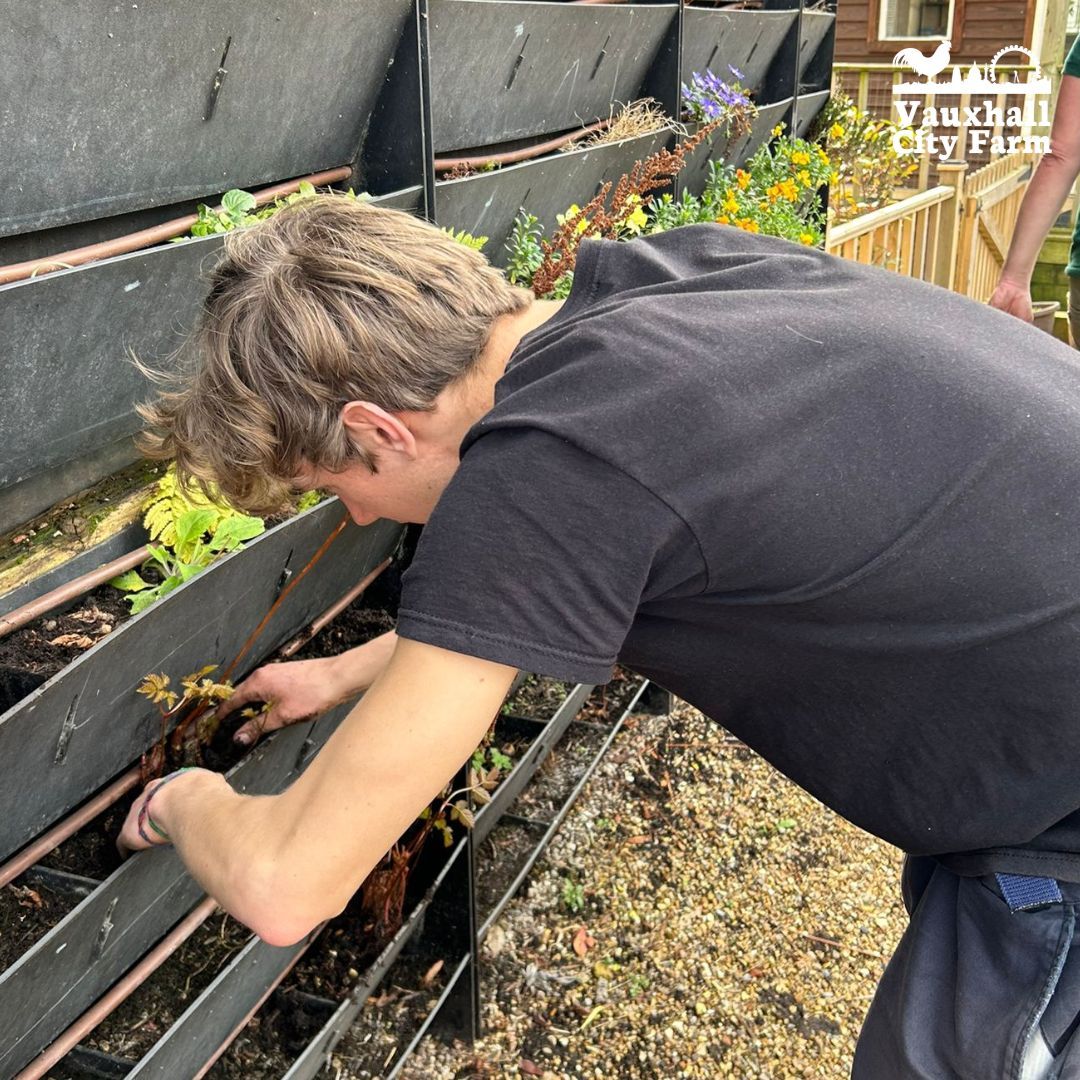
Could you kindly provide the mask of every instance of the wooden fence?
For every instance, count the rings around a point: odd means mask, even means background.
[[[944,162],[938,166],[940,183],[936,186],[827,230],[826,250],[841,257],[880,267],[940,285],[984,303],[993,291],[1005,259],[1020,204],[1041,155],[1033,152],[1003,157],[969,174],[967,162]]]

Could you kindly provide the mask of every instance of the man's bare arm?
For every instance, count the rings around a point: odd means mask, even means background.
[[[323,920],[338,914],[371,870],[480,743],[516,672],[513,668],[401,638],[385,671],[330,739],[321,754],[286,792],[276,796],[251,797],[235,794],[221,776],[200,770],[182,775],[155,793],[151,808],[154,819],[168,832],[193,876],[228,911],[271,944],[293,944]],[[134,824],[130,817],[124,833],[130,836]]]

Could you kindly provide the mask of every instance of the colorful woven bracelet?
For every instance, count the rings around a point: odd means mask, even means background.
[[[153,797],[164,785],[182,774],[195,768],[191,766],[178,769],[169,774],[161,780],[144,800],[139,810],[137,818],[137,829],[141,838],[149,845],[159,846],[159,842],[154,840],[146,831],[145,827],[148,823],[150,827],[164,842],[171,842],[171,838],[166,831],[157,824],[150,815],[149,810],[150,803]]]

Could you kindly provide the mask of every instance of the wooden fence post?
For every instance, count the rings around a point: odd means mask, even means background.
[[[964,248],[961,226],[965,216],[964,182],[968,166],[966,161],[947,161],[938,164],[938,183],[953,189],[952,199],[942,205],[942,209],[933,282],[945,288],[952,289],[960,276],[957,272],[958,255]]]

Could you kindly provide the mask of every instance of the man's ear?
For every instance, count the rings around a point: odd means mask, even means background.
[[[416,439],[402,415],[389,412],[370,402],[364,401],[351,401],[342,406],[340,417],[353,442],[377,455],[385,451],[399,451],[413,458],[416,454]]]

